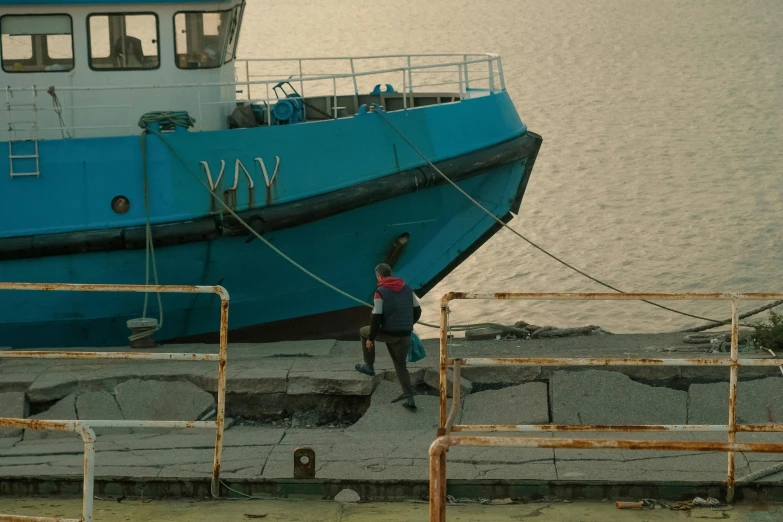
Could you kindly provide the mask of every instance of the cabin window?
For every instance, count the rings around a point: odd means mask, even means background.
[[[156,14],[138,13],[140,14],[98,14],[90,15],[88,19],[89,37],[90,42],[89,46],[90,54],[89,59],[90,67],[97,70],[134,70],[157,69],[160,65],[158,19]]]
[[[174,22],[177,67],[183,69],[216,68],[233,59],[234,49],[238,32],[238,9],[233,10],[205,12],[180,12],[175,15]]]
[[[2,70],[14,73],[47,72],[66,72],[74,69],[72,26],[72,21],[69,15],[7,15],[0,17],[0,53],[2,57]]]
[[[231,62],[235,56],[239,38],[240,27],[244,8],[244,4],[234,7],[233,17],[230,30],[228,34],[228,40],[226,48],[225,63]]]

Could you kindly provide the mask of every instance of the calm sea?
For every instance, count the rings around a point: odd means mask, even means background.
[[[545,139],[519,215],[510,225],[587,272],[626,291],[783,291],[783,51],[783,2],[728,0],[594,0],[589,2],[506,0],[398,0],[392,3],[363,0],[292,0],[274,3],[250,0],[239,55],[280,57],[441,52],[497,52],[503,57],[508,89],[525,123]],[[424,298],[425,320],[437,321],[439,296],[450,290],[522,291],[602,291],[601,287],[565,268],[503,230]],[[666,331],[698,322],[639,304],[585,303],[461,303],[453,305],[453,322],[514,321],[518,320],[562,326],[597,324],[616,332]],[[729,316],[728,304],[681,302],[674,305],[690,312],[722,318]]]

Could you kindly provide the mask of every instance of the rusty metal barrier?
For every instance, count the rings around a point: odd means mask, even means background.
[[[218,361],[218,395],[216,421],[153,421],[131,420],[47,420],[0,418],[0,428],[65,431],[80,433],[85,444],[84,463],[83,507],[82,518],[70,519],[22,516],[0,515],[0,521],[81,522],[93,522],[94,454],[95,435],[92,428],[130,428],[215,429],[216,435],[211,490],[213,497],[220,497],[220,473],[224,432],[228,323],[229,295],[225,288],[218,286],[132,285],[63,284],[57,283],[0,283],[0,291],[48,291],[160,293],[180,293],[217,294],[221,300],[219,354],[173,353],[40,351],[0,351],[0,359],[108,359],[139,360]]]
[[[451,293],[445,294],[441,301],[440,338],[440,403],[438,436],[430,448],[430,522],[445,522],[446,492],[446,454],[450,446],[494,446],[565,449],[611,449],[728,452],[727,489],[727,502],[733,502],[735,486],[735,452],[783,453],[783,444],[767,443],[738,443],[735,436],[739,432],[783,432],[783,424],[737,425],[737,397],[738,371],[740,366],[782,366],[783,359],[769,359],[739,358],[739,302],[745,300],[783,300],[783,294],[771,293],[648,294],[636,293]],[[721,300],[732,302],[731,351],[729,359],[713,358],[518,358],[449,357],[448,350],[449,302],[459,299],[512,300],[622,301],[635,300]],[[621,426],[591,425],[455,425],[461,408],[460,391],[460,369],[464,365],[485,366],[497,365],[552,366],[725,366],[730,367],[729,416],[727,425],[625,425]],[[671,431],[694,432],[727,432],[727,442],[708,442],[617,440],[565,438],[498,437],[451,435],[455,432],[577,432],[582,431],[609,432],[656,432]],[[447,369],[453,366],[453,386],[451,410],[447,412]]]

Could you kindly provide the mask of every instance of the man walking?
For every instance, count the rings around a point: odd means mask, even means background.
[[[375,346],[376,341],[384,342],[387,346],[405,397],[404,407],[412,411],[416,410],[414,392],[406,365],[414,325],[421,317],[421,306],[412,289],[402,279],[393,277],[391,267],[387,264],[383,263],[374,268],[378,285],[374,297],[374,307],[372,313],[370,326],[361,327],[360,334],[365,364],[356,364],[356,370],[370,376],[374,376]]]

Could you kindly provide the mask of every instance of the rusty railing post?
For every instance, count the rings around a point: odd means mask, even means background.
[[[227,359],[229,296],[223,287],[218,287],[221,300],[220,337],[218,378],[217,417],[216,415],[217,428],[211,489],[212,498],[219,498],[220,494],[220,475],[224,433],[225,413]]]
[[[439,394],[440,398],[439,411],[439,425],[438,436],[444,435],[443,431],[445,427],[447,419],[447,381],[446,366],[448,342],[448,325],[449,319],[448,315],[449,311],[448,307],[451,296],[447,293],[441,300],[440,337],[439,382]]]
[[[446,453],[448,449],[449,440],[448,437],[440,436],[432,444],[429,449],[430,463],[430,488],[429,495],[430,517],[430,522],[445,522],[446,518]]]
[[[83,504],[82,513],[83,522],[93,522],[94,482],[95,446],[96,437],[93,430],[87,426],[81,425],[81,429],[80,433],[84,442],[84,468],[83,497],[82,502]]]
[[[430,477],[429,492],[430,522],[439,522],[441,519],[439,514],[441,502],[440,495],[440,483],[441,479],[440,472],[440,454],[434,454],[430,453]]]
[[[739,341],[739,304],[737,299],[732,299],[731,355],[729,401],[728,442],[732,443],[736,442],[737,401],[739,357],[738,347]],[[726,499],[728,503],[733,502],[735,491],[735,453],[731,450],[728,454],[727,495]]]
[[[457,422],[457,417],[461,410],[461,359],[455,359],[453,365],[453,376],[452,399],[452,405],[446,422],[445,429],[446,435],[449,435],[455,422]]]

